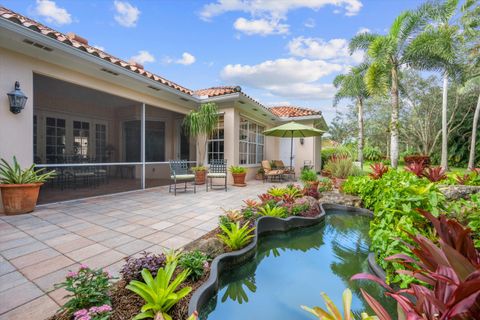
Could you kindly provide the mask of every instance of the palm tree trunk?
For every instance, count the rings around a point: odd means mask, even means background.
[[[475,111],[473,120],[472,133],[470,151],[468,165],[468,169],[472,170],[475,166],[475,156],[476,142],[476,138],[478,123],[480,115],[480,95],[479,95],[476,108]]]
[[[358,98],[358,125],[359,129],[358,136],[358,162],[360,162],[360,168],[363,168],[364,156],[363,158],[364,140],[364,130],[363,109],[363,102],[362,98]]]
[[[398,71],[396,67],[393,67],[391,71],[392,77],[391,95],[392,103],[390,131],[390,153],[391,165],[394,169],[398,167],[399,147],[399,125],[398,121],[399,117],[399,101],[398,78]]]
[[[448,75],[446,72],[443,79],[443,87],[442,110],[442,135],[441,158],[441,167],[448,171],[448,126],[447,122],[448,112],[447,97],[448,99]]]

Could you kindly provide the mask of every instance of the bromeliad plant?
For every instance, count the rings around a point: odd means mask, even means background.
[[[438,244],[419,234],[415,235],[409,234],[415,245],[408,245],[415,258],[405,254],[398,254],[391,256],[388,260],[396,261],[404,266],[405,270],[396,271],[415,278],[421,284],[411,283],[407,289],[395,290],[386,284],[380,279],[370,274],[358,274],[353,276],[352,280],[366,279],[376,281],[389,291],[385,294],[396,300],[400,308],[398,318],[415,320],[432,319],[444,320],[451,319],[476,319],[480,313],[480,253],[475,249],[469,230],[453,219],[447,219],[443,214],[437,218],[426,211],[420,209],[420,213],[430,221],[438,234],[439,240]],[[374,299],[362,290],[363,296],[381,320],[387,320],[391,319],[379,302]]]
[[[218,237],[220,240],[232,250],[238,250],[246,246],[254,236],[253,234],[254,228],[250,228],[248,223],[245,223],[241,228],[239,222],[235,223],[231,223],[228,225],[221,225],[219,226],[223,232],[223,234],[219,234]]]
[[[262,216],[267,216],[272,217],[283,218],[287,217],[288,213],[286,209],[284,207],[278,206],[272,206],[268,203],[262,207],[261,206],[258,210],[258,214]]]
[[[15,156],[13,158],[13,164],[11,165],[4,159],[0,159],[0,184],[24,184],[43,183],[55,176],[55,171],[45,172],[46,168],[36,169],[34,163],[29,167],[25,169],[22,169]]]
[[[173,249],[164,249],[163,254],[165,258],[165,264],[166,264],[177,262],[178,264],[179,259],[184,255],[183,248],[176,249],[172,248]]]
[[[86,265],[82,264],[78,271],[69,271],[64,282],[55,285],[55,288],[63,288],[70,293],[65,297],[70,299],[63,305],[62,309],[66,310],[70,314],[78,310],[105,305],[110,305],[110,299],[108,294],[111,284],[110,282],[111,278],[108,272],[101,269],[93,270]]]
[[[441,181],[447,179],[447,175],[445,173],[445,169],[439,166],[440,167],[429,167],[424,170],[423,176],[427,178],[428,180],[432,182],[436,182]]]
[[[184,270],[188,270],[190,279],[195,281],[202,277],[209,266],[208,263],[208,257],[203,253],[197,250],[194,251],[183,253],[178,262],[179,266]]]
[[[388,172],[389,168],[389,167],[380,162],[381,163],[375,163],[370,165],[372,171],[369,175],[372,179],[377,180],[381,178],[384,174]]]
[[[422,178],[423,176],[424,171],[426,167],[423,161],[419,162],[412,162],[408,164],[405,166],[405,170],[414,174],[419,178]]]
[[[184,270],[179,273],[173,281],[171,281],[177,265],[176,263],[170,263],[159,269],[155,278],[152,275],[148,269],[142,270],[141,274],[144,282],[133,280],[125,287],[145,299],[146,304],[141,308],[141,312],[132,319],[135,320],[150,318],[156,319],[159,314],[166,320],[172,320],[172,317],[167,313],[174,305],[191,292],[192,288],[188,286],[178,290],[181,284],[186,280],[189,275],[189,270]]]

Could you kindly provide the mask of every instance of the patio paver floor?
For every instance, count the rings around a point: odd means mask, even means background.
[[[69,269],[75,270],[82,262],[94,268],[105,268],[116,277],[123,263],[123,259],[130,255],[137,255],[143,251],[161,253],[164,248],[178,248],[204,235],[217,226],[217,218],[224,212],[220,209],[240,208],[244,199],[255,197],[275,184],[250,181],[246,188],[229,187],[228,192],[217,190],[206,192],[204,186],[198,186],[196,194],[179,192],[176,197],[168,193],[168,187],[160,187],[128,193],[98,197],[40,206],[31,214],[12,216],[0,215],[0,320],[15,319],[46,319],[58,309],[65,291],[54,289],[53,285],[63,280]]]

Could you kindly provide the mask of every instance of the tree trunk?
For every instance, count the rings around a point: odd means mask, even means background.
[[[472,131],[471,142],[469,158],[468,165],[468,169],[472,170],[475,166],[475,158],[476,140],[477,130],[480,113],[480,95],[479,95],[476,108],[475,111],[473,121]]]
[[[398,167],[399,147],[399,101],[398,78],[398,71],[396,67],[393,67],[391,71],[392,78],[391,95],[392,108],[391,112],[390,145],[390,153],[391,165],[394,169]]]
[[[448,94],[448,74],[445,73],[443,80],[443,87],[442,110],[442,134],[441,157],[441,167],[448,171],[448,123],[447,125],[448,110],[447,100]]]
[[[363,165],[364,159],[363,155],[364,145],[364,130],[363,109],[363,100],[360,96],[360,98],[358,98],[358,125],[359,129],[358,136],[358,161],[360,164],[360,166],[363,170]]]

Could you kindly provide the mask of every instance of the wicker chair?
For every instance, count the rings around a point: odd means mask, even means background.
[[[283,177],[284,171],[275,169],[276,170],[272,170],[270,163],[271,162],[267,160],[263,160],[262,163],[262,167],[264,171],[264,178],[263,180],[264,182],[270,178],[272,182],[275,178],[276,179],[279,181],[281,181]]]
[[[169,192],[173,191],[172,190],[172,181],[174,188],[174,194],[176,197],[177,187],[177,183],[184,183],[184,191],[187,191],[187,182],[193,182],[193,190],[196,194],[195,175],[189,172],[188,162],[184,160],[169,160],[171,182],[169,186]]]
[[[295,169],[294,167],[286,166],[282,160],[274,160],[275,165],[277,170],[282,170],[284,175],[286,175],[290,177],[294,180],[295,180]]]
[[[206,184],[206,190],[208,191],[209,182],[210,183],[210,187],[212,190],[214,186],[224,186],[225,191],[227,191],[227,160],[223,159],[212,159],[211,162],[208,172],[206,176],[207,179]],[[213,179],[224,179],[224,184],[214,185],[213,184]]]

